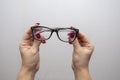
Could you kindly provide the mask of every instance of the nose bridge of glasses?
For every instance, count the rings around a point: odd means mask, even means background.
[[[52,32],[57,32],[59,28],[52,28]]]
[[[58,33],[59,28],[52,28],[51,31],[52,29],[51,37],[54,32],[56,33],[58,38],[59,38]]]

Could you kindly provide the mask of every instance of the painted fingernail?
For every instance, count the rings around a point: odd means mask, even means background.
[[[40,25],[40,23],[36,23],[36,25]]]
[[[74,38],[75,35],[74,32],[70,32],[69,34],[68,32],[68,36],[71,38]]]
[[[42,43],[45,44],[47,42],[44,40],[42,40]]]
[[[41,36],[38,32],[38,34],[36,34],[36,36],[39,40],[41,37]]]
[[[72,29],[74,29],[74,27],[72,26],[69,27]]]

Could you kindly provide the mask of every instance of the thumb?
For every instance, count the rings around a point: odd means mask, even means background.
[[[73,41],[75,42],[72,42],[74,49],[80,48],[81,47],[79,42],[77,38]]]
[[[39,48],[39,47],[41,43],[42,42],[34,39],[33,46],[33,47],[38,48]]]

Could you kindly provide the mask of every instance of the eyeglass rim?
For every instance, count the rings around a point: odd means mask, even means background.
[[[70,29],[75,31],[76,32],[75,37],[72,41],[70,41],[71,42],[73,42],[76,38],[78,34],[79,30],[80,29],[72,28],[52,28],[54,29],[44,26],[33,26],[31,27],[32,33],[32,35],[34,38],[35,39],[39,41],[41,41],[35,37],[34,33],[34,29],[37,28],[46,28],[51,30],[51,32],[50,36],[46,39],[45,40],[51,39],[49,38],[51,37],[53,32],[55,31],[56,32],[59,39],[60,40],[64,42],[68,43],[70,42],[69,41],[65,41],[60,38],[58,32],[59,30],[64,29]]]
[[[76,38],[78,34],[79,30],[80,29],[72,28],[58,28],[57,37],[58,35],[59,40],[63,41],[64,42],[68,42],[66,43],[70,42],[73,42]],[[71,41],[65,41],[61,39],[59,33],[58,34],[59,30],[61,30],[62,29],[70,29],[75,31],[75,38]]]
[[[36,38],[34,34],[34,30],[37,28],[46,28],[52,30],[51,28],[44,26],[33,26],[31,27],[32,33],[32,35],[34,38],[35,39],[39,41],[40,41],[40,40]],[[45,40],[51,39],[50,38],[52,34],[52,32],[49,37],[46,39]]]

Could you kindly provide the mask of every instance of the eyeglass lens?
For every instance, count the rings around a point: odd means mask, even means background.
[[[36,28],[33,30],[34,36],[37,40],[40,40],[41,36],[43,36],[45,40],[49,39],[49,38],[51,34],[51,30],[47,28]]]
[[[61,40],[67,42],[72,42],[75,38],[75,31],[71,29],[62,29],[58,31],[58,35],[60,39]]]

